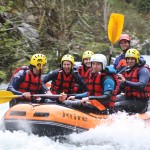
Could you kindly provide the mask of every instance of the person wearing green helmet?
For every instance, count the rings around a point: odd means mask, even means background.
[[[122,74],[118,74],[121,84],[120,83],[120,88],[118,93],[122,92],[125,94],[122,94],[118,95],[116,100],[115,107],[115,108],[119,110],[123,110],[127,112],[138,113],[143,113],[147,110],[149,97],[150,97],[150,80],[149,82],[150,77],[149,68],[144,65],[143,66],[139,65],[140,61],[139,62],[140,56],[140,54],[138,50],[136,49],[128,49],[125,55],[126,62],[128,67],[127,68]]]
[[[36,54],[32,56],[30,60],[30,64],[27,69],[23,69],[19,71],[12,77],[8,86],[7,90],[12,92],[13,94],[18,95],[22,95],[22,97],[21,98],[17,98],[10,101],[10,107],[11,107],[16,104],[20,102],[37,102],[32,95],[35,94],[46,94],[44,93],[53,94],[46,88],[42,82],[41,78],[41,74],[42,74],[47,62],[47,59],[45,55],[41,54]],[[42,99],[41,102],[43,102]]]

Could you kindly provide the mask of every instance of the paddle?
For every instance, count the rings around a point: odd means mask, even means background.
[[[0,104],[8,102],[12,100],[14,98],[18,98],[23,96],[21,95],[14,95],[11,91],[1,90],[0,91]],[[31,96],[36,97],[47,97],[56,98],[62,95],[58,95],[44,94],[34,94]]]
[[[105,106],[98,101],[96,100],[89,100],[90,104],[91,105],[95,107],[101,111],[102,111],[106,110]]]
[[[82,103],[83,105],[83,108],[85,104],[90,105],[95,107],[101,111],[102,111],[106,110],[105,106],[104,106],[99,102],[97,100],[93,100],[85,101],[83,104],[82,102],[81,99],[77,99],[73,100],[65,100],[63,103],[66,105],[76,106],[80,106]]]
[[[123,27],[124,23],[124,15],[115,13],[112,13],[109,20],[108,27],[108,37],[111,43],[110,53],[108,65],[110,65],[112,54],[114,44],[118,41],[122,32]]]

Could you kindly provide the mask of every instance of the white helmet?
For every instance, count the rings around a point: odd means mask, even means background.
[[[104,71],[107,64],[107,60],[106,57],[102,54],[94,54],[91,58],[91,60],[89,61],[94,62],[101,62],[103,65],[103,69]]]

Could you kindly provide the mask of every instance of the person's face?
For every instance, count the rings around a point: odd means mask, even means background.
[[[70,72],[72,68],[72,63],[69,61],[63,61],[62,66],[62,67],[66,74],[70,73]]]
[[[121,49],[124,51],[128,50],[130,46],[130,45],[129,41],[122,39],[124,40],[121,40],[119,44]]]
[[[133,57],[128,57],[126,58],[127,66],[131,67],[135,66],[136,63],[136,59]]]
[[[103,66],[101,62],[92,62],[92,68],[94,73],[101,72],[103,68]]]
[[[44,64],[41,69],[37,69],[35,66],[33,69],[33,73],[36,75],[42,74],[45,68],[46,68],[46,64]],[[41,64],[36,65],[40,68],[41,66]]]
[[[86,67],[91,67],[91,65],[90,58],[84,58],[83,63],[83,65],[84,63]]]

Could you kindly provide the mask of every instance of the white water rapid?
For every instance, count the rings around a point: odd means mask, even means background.
[[[52,138],[44,137],[40,137],[36,135],[29,135],[26,133],[21,131],[17,131],[12,133],[8,131],[4,132],[0,130],[0,150],[34,150],[32,149],[39,150],[97,150],[150,150],[150,127],[145,127],[144,124],[138,117],[136,118],[132,116],[128,117],[126,113],[118,113],[120,114],[110,116],[115,119],[115,122],[110,126],[107,125],[99,126],[96,128],[80,134],[72,134],[68,136],[66,141],[62,142],[56,140],[55,142]],[[8,103],[4,104],[0,104],[0,118],[2,118],[4,114],[8,109]],[[1,89],[5,89],[6,85],[5,84],[0,86]],[[1,120],[0,124],[1,126],[2,122]],[[146,61],[150,61],[150,58],[149,60]]]

